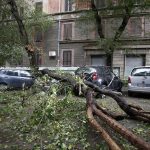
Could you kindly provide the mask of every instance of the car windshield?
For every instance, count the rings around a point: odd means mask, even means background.
[[[1,69],[0,72],[0,74],[2,74],[6,71],[2,69]]]
[[[99,76],[110,75],[112,74],[110,68],[108,67],[98,66],[100,67],[94,66],[92,67],[84,67],[77,69],[75,73],[78,74],[86,73],[91,74],[89,73],[97,72]]]
[[[133,76],[150,76],[150,67],[148,68],[137,68],[133,69],[132,73],[130,74]]]
[[[107,67],[97,67],[97,70],[98,74],[102,76],[103,75],[110,75],[111,73],[110,69]]]
[[[85,67],[77,69],[75,73],[78,74],[87,73],[91,74],[89,73],[96,72],[96,69],[94,68]]]

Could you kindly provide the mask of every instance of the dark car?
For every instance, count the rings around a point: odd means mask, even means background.
[[[93,83],[102,88],[103,88],[112,89],[110,90],[121,92],[122,86],[123,86],[122,82],[118,76],[116,76],[110,68],[111,67],[103,66],[84,66],[86,67],[82,67],[78,68],[75,72],[75,75],[77,75],[84,79]]]
[[[22,88],[21,89],[24,87],[31,87],[34,83],[34,79],[31,74],[32,73],[27,72],[29,71],[21,70],[17,70],[5,69],[1,69],[0,72],[0,90],[11,89],[13,88],[14,89]]]

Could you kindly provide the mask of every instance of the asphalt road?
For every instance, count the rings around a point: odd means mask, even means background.
[[[145,94],[137,94],[132,97],[129,97],[127,93],[128,92],[123,92],[123,96],[121,97],[125,98],[123,99],[127,101],[127,103],[140,106],[140,107],[146,111],[150,111],[150,93],[149,95]],[[115,111],[113,110],[117,111],[121,111],[117,108],[119,108],[118,105],[115,100],[108,96],[105,96],[107,97],[98,100],[102,105],[102,106],[106,107],[105,106],[109,108],[109,109]]]
[[[132,97],[127,96],[129,95],[125,95],[124,97],[127,101],[128,103],[132,103],[140,106],[145,110],[150,111],[150,93],[149,95],[145,94],[137,94]]]

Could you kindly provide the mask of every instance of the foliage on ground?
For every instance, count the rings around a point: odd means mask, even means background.
[[[56,97],[55,93],[50,95],[43,92],[33,95],[31,91],[25,92],[27,91],[9,91],[4,93],[1,93],[0,100],[1,105],[0,114],[1,117],[0,120],[1,135],[0,140],[2,144],[0,145],[0,149],[21,149],[24,145],[28,149],[40,149],[41,147],[44,149],[86,149],[89,145],[89,144],[86,138],[86,132],[88,128],[86,118],[85,105],[85,101],[81,100],[77,98],[73,98],[71,94],[67,94],[66,96]],[[14,137],[9,136],[10,131],[12,136]]]
[[[94,131],[88,124],[86,116],[86,102],[84,98],[74,97],[71,93],[69,89],[67,89],[65,94],[60,96],[57,95],[58,88],[57,83],[51,90],[51,92],[44,92],[34,88],[26,91],[7,91],[0,94],[0,149],[28,149],[37,150],[41,149],[56,150],[78,150],[90,150],[94,149],[99,150],[103,150],[108,149],[104,141],[100,139],[97,132]],[[150,126],[147,124],[139,123],[135,122],[131,128],[135,133],[143,137],[148,140],[148,135],[150,130]],[[110,104],[116,111],[120,112],[119,108],[113,106],[111,101],[106,98],[102,99],[99,99],[101,106],[110,108]],[[114,138],[118,138],[118,142],[124,145],[126,149],[135,149],[125,140],[119,136],[115,134],[110,130]],[[128,121],[123,121],[122,124],[129,124]],[[101,122],[104,127],[107,125],[105,123]]]

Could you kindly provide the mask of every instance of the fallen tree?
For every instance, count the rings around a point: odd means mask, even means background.
[[[119,106],[127,115],[125,116],[121,116],[122,119],[128,116],[130,118],[137,120],[141,120],[150,123],[150,113],[145,111],[141,108],[138,106],[131,105],[127,103],[125,99],[119,94],[121,93],[114,92],[110,90],[104,89],[102,89],[88,81],[84,81],[84,84],[81,85],[71,76],[62,75],[55,73],[52,72],[47,69],[46,69],[42,71],[43,74],[47,74],[51,77],[62,82],[66,82],[72,86],[72,90],[76,93],[79,92],[80,86],[82,92],[86,99],[87,105],[87,114],[89,122],[93,128],[95,128],[103,139],[105,140],[111,150],[121,149],[121,148],[111,137],[105,130],[98,122],[95,118],[94,116],[98,116],[100,120],[104,121],[107,125],[111,127],[114,131],[118,133],[130,142],[131,144],[139,149],[149,150],[150,148],[150,144],[146,142],[141,138],[137,136],[132,132],[120,124],[115,120],[118,116],[112,114],[112,113],[105,110],[99,105],[97,103],[94,99],[94,92],[99,92],[100,94],[104,94],[111,97],[116,101]]]

